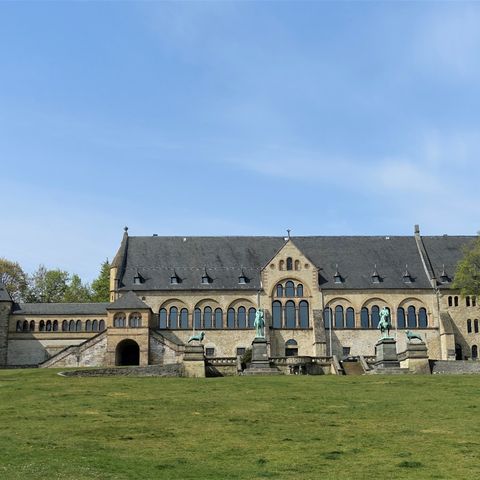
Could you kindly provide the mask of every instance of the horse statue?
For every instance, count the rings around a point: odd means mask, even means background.
[[[265,338],[265,330],[264,313],[263,309],[258,309],[255,316],[254,325],[256,332],[255,338]]]
[[[390,316],[390,312],[388,308],[384,306],[380,312],[380,320],[378,324],[378,328],[381,332],[383,338],[388,338],[390,335],[390,330],[392,325],[391,323]]]
[[[197,341],[202,342],[205,336],[205,332],[202,331],[198,333],[191,336],[188,341],[187,343],[189,343],[193,341]]]
[[[414,339],[418,339],[419,341],[423,343],[423,340],[420,335],[409,330],[408,329],[405,333],[409,342]]]

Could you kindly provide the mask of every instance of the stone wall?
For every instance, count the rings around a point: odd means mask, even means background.
[[[0,302],[0,367],[7,365],[8,347],[8,330],[9,318],[11,307],[11,302]]]

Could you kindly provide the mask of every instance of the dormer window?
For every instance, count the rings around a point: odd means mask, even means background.
[[[206,270],[205,268],[204,273],[201,278],[201,283],[204,284],[208,284],[212,283],[213,280],[212,279],[208,274]]]
[[[138,270],[137,270],[135,275],[133,279],[133,284],[135,285],[139,285],[144,283],[144,279],[140,274]]]
[[[249,280],[245,275],[243,271],[243,269],[241,273],[241,274],[238,279],[238,284],[242,285],[247,284]]]
[[[412,283],[412,278],[408,270],[408,265],[406,265],[406,267],[405,271],[403,275],[403,282],[406,283]]]
[[[341,275],[338,270],[338,263],[336,266],[336,270],[334,276],[334,283],[337,284],[341,284],[343,283],[343,279]]]
[[[445,269],[445,265],[443,265],[442,272],[440,278],[440,282],[443,283],[449,283],[450,281],[450,279]]]
[[[372,280],[372,282],[376,284],[380,283],[381,279],[379,273],[378,273],[376,265],[374,266],[374,270],[371,276]]]
[[[172,276],[170,278],[170,284],[175,285],[176,285],[182,282],[180,278],[176,273],[176,272],[174,269]]]

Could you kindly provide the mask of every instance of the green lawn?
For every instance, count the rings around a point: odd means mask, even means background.
[[[344,377],[326,376],[242,377],[198,379],[142,378],[69,378],[58,376],[56,370],[0,370],[0,479],[255,479],[341,479],[444,478],[477,479],[480,471],[480,376],[452,376]]]

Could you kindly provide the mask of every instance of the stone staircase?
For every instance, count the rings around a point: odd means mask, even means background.
[[[341,363],[344,373],[344,375],[364,375],[365,373],[364,369],[360,361],[353,360],[350,360],[346,361],[342,361]]]
[[[39,368],[45,368],[59,366],[64,366],[68,363],[72,364],[76,361],[69,361],[68,357],[80,358],[83,353],[100,342],[106,338],[106,331],[103,331],[78,345],[73,345],[69,346],[62,350],[43,362],[38,365]]]

